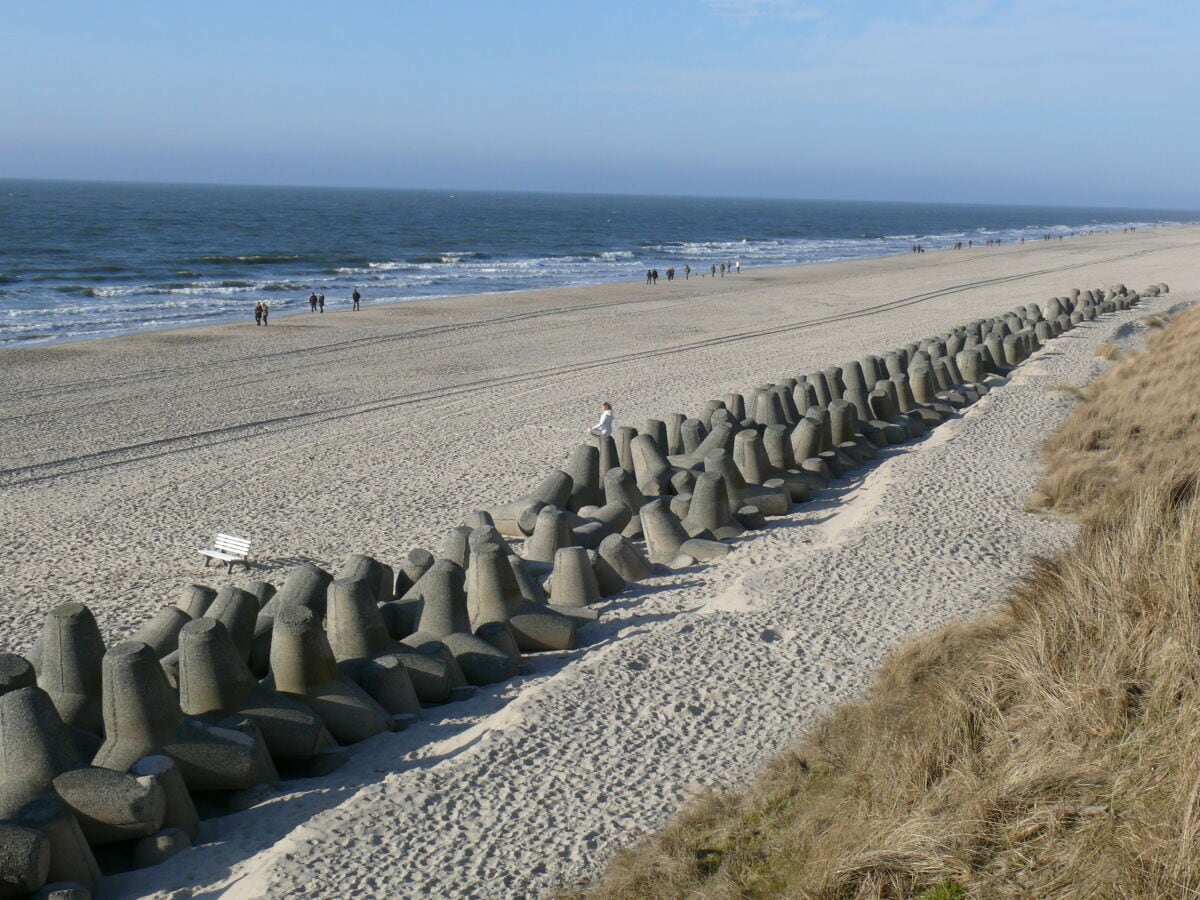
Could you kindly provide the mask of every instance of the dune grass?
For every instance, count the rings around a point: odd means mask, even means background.
[[[817,723],[797,745],[774,760],[746,792],[708,794],[661,831],[615,859],[601,880],[582,894],[590,898],[915,897],[937,900],[965,897],[1174,897],[1200,894],[1200,428],[1200,392],[1200,309],[1153,333],[1145,351],[1125,356],[1097,382],[1046,448],[1047,471],[1038,506],[1075,515],[1084,525],[1077,544],[1038,561],[1001,607],[968,623],[955,623],[908,643],[887,659],[864,701],[843,706]]]

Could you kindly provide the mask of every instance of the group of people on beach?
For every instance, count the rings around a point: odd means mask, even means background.
[[[255,303],[254,314],[256,326],[264,326],[268,325],[269,305],[264,300]],[[325,306],[325,294],[313,292],[308,299],[310,312],[323,314]],[[351,295],[352,310],[357,311],[361,309],[361,295],[356,288]]]
[[[325,295],[313,292],[309,298],[310,312],[323,314],[325,305]],[[352,310],[356,311],[360,310],[361,295],[356,288],[351,295]]]
[[[711,264],[710,271],[711,276],[716,278],[719,270],[720,277],[725,277],[726,273],[740,274],[740,259],[732,262],[723,262],[719,264]],[[659,271],[655,268],[646,270],[646,284],[656,284],[659,277]],[[676,274],[676,269],[669,266],[666,270],[666,281],[672,282]],[[686,281],[690,279],[691,269],[690,265],[685,265],[682,270]],[[701,278],[704,272],[700,272]]]

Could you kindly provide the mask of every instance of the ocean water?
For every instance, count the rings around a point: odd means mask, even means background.
[[[1075,233],[1200,220],[1198,211],[663,197],[54,182],[0,180],[0,345],[77,340],[134,331],[251,318],[255,301],[268,300],[273,316],[306,309],[309,292],[324,293],[331,309],[346,305],[357,287],[368,304],[625,280],[642,280],[647,267],[705,270],[713,263],[740,261],[743,267],[815,263],[908,252],[914,241],[934,250],[961,240],[1014,242]]]

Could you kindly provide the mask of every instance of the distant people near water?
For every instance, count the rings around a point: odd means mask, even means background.
[[[674,267],[669,267],[666,271],[666,275],[668,283],[672,282],[675,275],[675,271]]]
[[[262,323],[264,327],[268,325],[269,308],[269,304],[265,300],[262,304]]]
[[[646,284],[652,284],[652,269],[647,269],[646,274]]]
[[[720,268],[721,278],[725,277],[726,268],[726,264],[724,262],[720,264]]]
[[[317,312],[318,299],[316,294],[314,291],[309,298],[310,312]]]
[[[735,274],[740,275],[740,269],[741,267],[740,260],[735,260]]]
[[[717,272],[717,268],[716,264],[712,264],[711,267],[711,276],[715,278]]]
[[[689,280],[690,274],[690,265],[685,265],[684,269],[685,275],[685,281]]]
[[[318,295],[318,303],[319,313],[323,314],[325,303],[325,297],[323,293]]]
[[[606,401],[602,403],[602,409],[599,420],[596,425],[589,429],[589,433],[594,436],[608,437],[612,435],[613,427],[613,413],[611,404]]]
[[[261,302],[257,302],[254,311],[256,326],[261,326],[263,315],[263,305]]]
[[[356,288],[352,294],[352,310],[356,311],[360,310],[360,306],[361,296],[358,290]]]
[[[652,284],[656,284],[659,276],[658,269],[651,269],[651,280]]]

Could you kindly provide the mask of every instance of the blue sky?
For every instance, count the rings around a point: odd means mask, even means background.
[[[1171,0],[1150,3],[1061,0],[861,2],[785,0],[610,0],[604,3],[511,2],[298,2],[1,0],[0,176],[799,197],[1200,207],[1200,3]]]

